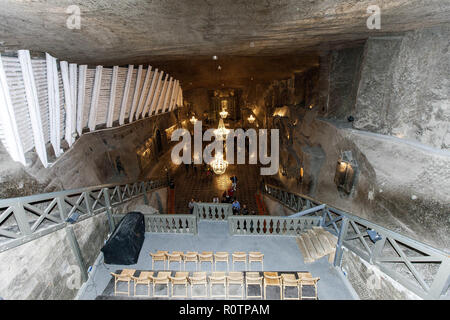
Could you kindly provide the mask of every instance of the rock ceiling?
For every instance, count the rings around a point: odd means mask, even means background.
[[[372,36],[381,36],[429,26],[450,21],[450,0],[381,0],[375,1],[381,10],[381,30],[368,30],[366,23],[368,6],[374,4],[373,0],[212,0],[122,0],[118,1],[96,0],[71,1],[61,0],[1,0],[0,23],[0,47],[2,51],[28,49],[40,52],[48,52],[59,58],[78,63],[110,65],[145,63],[168,68],[179,73],[184,84],[202,79],[205,85],[212,76],[207,74],[215,64],[207,63],[214,54],[223,60],[225,74],[228,67],[233,72],[228,75],[230,83],[241,83],[243,78],[258,77],[257,72],[263,70],[260,75],[275,76],[275,70],[286,71],[281,62],[294,62],[292,68],[299,69],[316,65],[318,60],[312,56],[331,47],[358,42]],[[74,11],[67,13],[69,5],[76,5],[80,10],[80,29],[69,29],[65,23]],[[252,63],[249,57],[265,57]],[[250,72],[241,69],[245,65],[249,66]],[[203,69],[196,72],[196,66]]]

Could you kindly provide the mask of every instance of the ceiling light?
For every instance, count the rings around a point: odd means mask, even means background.
[[[219,114],[222,119],[225,119],[227,117],[228,113],[224,108]]]
[[[218,60],[218,58],[215,54],[212,58],[214,60]]]
[[[210,162],[210,166],[211,166],[215,174],[221,175],[221,174],[225,173],[226,170],[228,165],[228,162],[223,159],[223,154],[221,153],[217,153],[213,161]]]

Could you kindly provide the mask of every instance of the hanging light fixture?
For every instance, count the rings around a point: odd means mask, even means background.
[[[221,175],[221,174],[225,173],[226,169],[227,169],[228,163],[227,161],[223,159],[223,154],[221,153],[217,153],[214,159],[210,162],[210,166],[211,166],[215,174]]]
[[[219,114],[222,119],[224,119],[228,116],[228,112],[224,109],[222,109],[222,110]]]
[[[222,117],[219,121],[219,124],[217,129],[213,131],[217,139],[224,140],[225,140],[227,136],[230,131],[228,128],[227,130],[224,124]]]
[[[249,119],[247,119],[250,124],[252,124],[256,119],[252,114],[247,118]]]
[[[194,115],[193,115],[191,119],[190,120],[191,123],[194,124],[198,121],[197,120]]]

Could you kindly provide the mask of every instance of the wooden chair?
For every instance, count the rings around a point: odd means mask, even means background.
[[[195,262],[196,269],[195,269],[197,272],[198,268],[198,253],[196,252],[188,252],[185,254],[183,254],[184,270],[186,270],[186,262]]]
[[[209,252],[203,251],[203,252],[198,254],[199,263],[200,269],[201,271],[201,266],[202,262],[207,262],[211,263],[211,271],[213,271],[213,263],[214,265],[213,258],[213,252]]]
[[[173,253],[166,253],[167,261],[167,269],[170,270],[170,263],[173,262],[178,262],[179,264],[179,270],[181,271],[182,262],[182,258],[183,252],[175,251],[171,252]]]
[[[298,300],[301,298],[300,287],[300,279],[296,279],[295,274],[290,273],[290,274],[283,273],[282,275],[281,273],[282,283],[282,287],[283,291],[282,295],[284,300]],[[297,297],[293,298],[289,298],[285,296],[286,290],[285,292],[286,287],[297,287]]]
[[[280,275],[279,277],[277,272],[264,272],[264,299],[267,299],[266,290],[267,286],[276,286],[280,288],[280,298],[282,301],[283,297],[283,293],[282,286],[281,277]]]
[[[189,281],[191,286],[191,298],[204,298],[208,297],[207,290],[207,281],[206,272],[194,272],[192,276],[189,277]],[[193,286],[195,285],[204,285],[205,287],[205,295],[201,295],[195,296],[193,294]]]
[[[226,298],[227,294],[226,277],[226,276],[225,272],[214,272],[209,276],[210,290],[210,297],[213,298]],[[223,285],[224,289],[224,294],[222,295],[215,295],[214,296],[212,286],[215,285]]]
[[[227,266],[227,272],[229,268],[229,253],[227,252],[216,252],[214,255],[214,270],[216,270],[216,263],[219,262],[226,262]]]
[[[155,253],[151,253],[150,251],[150,255],[152,258],[152,269],[154,269],[154,262],[161,261],[162,261],[164,265],[163,269],[165,270],[166,268],[165,264],[166,258],[166,253],[167,255],[168,251],[158,251]]]
[[[188,291],[187,287],[188,283],[187,277],[188,279],[189,273],[187,272],[176,272],[175,277],[173,277],[169,276],[170,280],[171,280],[172,292],[172,297],[176,297],[187,298],[188,296]],[[185,295],[175,295],[174,292],[174,286],[177,285],[184,285],[185,287]]]
[[[317,284],[317,283],[320,279],[320,277],[312,277],[311,273],[307,272],[298,272],[297,274],[299,278],[300,290],[301,295],[301,299],[305,298],[310,299],[318,299]],[[313,286],[314,288],[314,296],[304,296],[303,293],[303,286]]]
[[[263,298],[263,277],[257,272],[246,272],[246,295],[247,299],[250,298]],[[260,295],[250,296],[249,297],[248,290],[248,286],[250,285],[258,285],[260,288]]]
[[[133,276],[136,270],[132,269],[123,269],[120,274],[112,273],[111,271],[111,275],[113,275],[115,279],[115,283],[114,288],[115,295],[120,294],[125,294],[130,295],[130,283],[132,279],[131,277]],[[126,292],[124,291],[117,291],[117,283],[119,282],[127,282],[127,286],[128,290]]]
[[[237,262],[244,262],[245,264],[245,270],[247,270],[247,254],[244,252],[234,252],[233,254],[232,252],[232,257],[233,271],[234,269],[234,263]]]
[[[152,281],[152,279],[151,277],[153,276],[154,272],[144,271],[142,271],[139,276],[140,277],[133,277],[135,276],[130,277],[134,280],[134,296],[146,296],[144,295],[138,295],[136,292],[137,285],[147,285],[148,292],[147,296],[150,296],[150,285]]]
[[[169,297],[169,290],[170,292],[169,285],[169,277],[171,274],[171,272],[169,271],[165,271],[161,272],[158,272],[157,277],[151,276],[151,278],[153,282],[153,297]],[[166,285],[167,287],[167,295],[156,295],[156,291],[155,289],[156,285]]]
[[[227,295],[230,299],[230,297],[235,298],[239,298],[244,299],[244,277],[243,272],[229,272],[228,276],[227,277]],[[229,293],[229,289],[230,285],[239,285],[241,290],[241,295],[230,295]]]
[[[254,262],[260,262],[261,264],[261,272],[263,269],[263,260],[264,254],[263,254],[260,252],[249,252],[248,263],[249,261],[249,269],[251,269],[251,263]]]

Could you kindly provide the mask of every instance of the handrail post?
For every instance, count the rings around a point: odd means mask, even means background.
[[[343,243],[347,233],[348,228],[349,220],[345,215],[342,219],[342,222],[340,230],[336,247],[336,252],[334,262],[334,266],[336,267],[340,267],[341,265],[343,253]]]
[[[88,275],[87,271],[82,255],[81,251],[72,226],[68,225],[66,228],[66,232],[68,239],[76,260],[80,269],[83,282],[83,283],[87,281],[88,279]]]
[[[372,253],[370,257],[370,262],[373,264],[377,263],[378,260],[381,255],[382,249],[384,248],[386,240],[386,238],[384,235],[380,240],[376,241],[376,242],[372,251]]]
[[[428,293],[429,296],[428,299],[439,299],[441,295],[445,293],[444,291],[447,289],[450,284],[450,258],[448,255],[442,262],[434,279]]]
[[[115,226],[114,222],[112,218],[112,209],[110,201],[109,192],[108,188],[104,188],[103,191],[104,199],[105,201],[106,213],[109,224],[110,232],[112,233],[114,230]]]
[[[14,206],[14,211],[13,209],[14,214],[14,218],[16,219],[20,232],[24,235],[30,235],[32,232],[28,221],[26,215],[24,207],[22,202],[18,201]]]
[[[57,199],[57,204],[61,220],[63,221],[61,222],[65,222],[68,217],[67,214],[66,205],[64,200],[64,196],[58,196]]]

